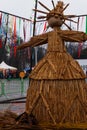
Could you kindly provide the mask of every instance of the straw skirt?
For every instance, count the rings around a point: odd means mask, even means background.
[[[86,113],[87,109],[86,105],[87,101],[87,86],[85,82],[85,75],[79,64],[67,53],[57,53],[55,52],[51,53],[49,52],[36,66],[35,68],[30,75],[30,85],[27,92],[26,111],[28,114],[33,113],[38,121],[41,123],[41,122],[50,123],[55,123],[53,124],[66,122],[75,123],[80,123],[87,122],[87,117]]]

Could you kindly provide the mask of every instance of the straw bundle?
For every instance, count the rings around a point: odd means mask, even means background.
[[[73,20],[69,20],[69,17],[65,17],[62,12],[67,8],[68,4],[64,9],[63,6],[63,2],[59,1],[57,6],[52,10],[52,14],[50,10],[49,12],[51,13],[46,13],[42,11],[38,10],[35,10],[35,11],[47,14],[47,18],[49,26],[53,28],[54,30],[41,35],[32,37],[29,42],[26,43],[18,47],[18,49],[22,49],[28,47],[34,47],[40,45],[42,45],[48,43],[47,53],[43,59],[37,64],[32,72],[31,71],[30,78],[30,83],[29,88],[27,92],[26,111],[26,113],[29,117],[32,113],[35,117],[37,121],[38,119],[39,125],[42,124],[39,128],[52,130],[63,129],[67,129],[80,128],[82,129],[87,128],[87,85],[85,81],[86,76],[83,71],[79,64],[68,54],[64,45],[66,41],[73,42],[81,42],[87,40],[87,36],[85,33],[77,31],[72,31],[70,27],[65,23],[65,20],[73,21],[74,22]],[[71,30],[61,30],[62,23],[63,24],[64,24]],[[19,125],[21,121],[22,120],[19,120]],[[44,7],[48,10],[45,6]]]
[[[16,123],[15,119],[17,118],[17,115],[14,113],[10,111],[6,111],[4,112],[0,112],[0,130],[8,129],[9,127],[14,125]]]
[[[30,86],[28,90],[26,106],[26,112],[30,114],[31,111],[35,116],[37,120],[41,123],[43,122],[47,123],[54,123],[52,124],[68,122],[73,123],[85,123],[87,120],[86,114],[87,110],[87,104],[86,106],[87,100],[87,88],[85,88],[85,81],[83,80],[63,80],[52,80],[54,81],[47,80],[43,80],[42,87],[42,88],[41,92],[39,86],[41,86],[41,81],[39,80],[31,80]]]
[[[85,34],[81,32],[76,33],[78,32],[72,31],[63,31],[56,29],[54,30],[56,31],[50,32],[48,34],[48,46],[47,53],[43,59],[37,64],[32,72],[31,71],[30,77],[31,79],[29,88],[27,92],[26,112],[26,113],[30,114],[33,113],[38,121],[40,123],[57,124],[62,123],[66,123],[68,122],[73,124],[82,123],[87,123],[87,116],[86,114],[87,110],[86,106],[87,102],[87,84],[85,83],[85,79],[86,77],[82,69],[78,63],[66,52],[66,49],[64,45],[64,40],[68,41],[66,40],[75,41],[84,40],[84,36]]]
[[[83,129],[87,129],[87,84],[85,83],[85,79],[86,77],[83,71],[80,66],[66,51],[66,49],[64,45],[64,42],[79,42],[86,41],[87,39],[87,35],[83,32],[76,31],[72,31],[70,27],[65,23],[65,20],[71,21],[76,23],[76,22],[68,18],[72,18],[69,14],[64,16],[63,11],[67,8],[69,4],[67,4],[64,8],[63,6],[63,2],[59,1],[56,8],[52,0],[54,9],[52,10],[51,10],[44,5],[40,2],[39,2],[41,6],[43,6],[49,13],[35,9],[35,11],[45,14],[47,15],[45,17],[48,21],[48,25],[54,29],[54,31],[51,31],[41,35],[32,37],[29,42],[26,43],[19,46],[18,49],[22,49],[28,47],[34,47],[40,45],[42,45],[48,43],[47,53],[45,57],[37,64],[32,72],[31,71],[30,78],[30,85],[27,91],[26,111],[21,115],[19,116],[15,115],[12,113],[1,114],[0,121],[0,130],[17,130],[15,129],[24,130],[34,130],[32,129],[41,130],[62,130],[67,129],[65,130],[72,129],[79,130]],[[70,30],[61,30],[61,28],[62,24],[66,24],[64,25]],[[38,18],[45,18],[42,16]],[[38,121],[39,125],[35,122]],[[71,16],[74,17],[76,16]]]
[[[35,68],[30,75],[30,78],[39,80],[44,79],[48,79],[52,80],[57,79],[65,79],[63,80],[72,79],[84,79],[86,77],[83,71],[78,63],[72,59],[72,58],[68,53],[62,52],[64,53],[58,52],[48,52],[44,58],[35,66]]]
[[[10,111],[3,111],[5,112],[1,112],[0,115],[0,130],[34,130],[39,129],[37,130],[42,130],[41,127],[40,127],[37,125],[33,125],[31,121],[30,122],[31,119],[28,119],[28,115],[25,113],[22,114],[22,117],[18,116],[17,114]],[[29,122],[27,121],[29,120]]]

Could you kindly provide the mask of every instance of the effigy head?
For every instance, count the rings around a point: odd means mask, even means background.
[[[75,15],[64,15],[64,13],[65,9],[70,5],[68,4],[65,6],[63,2],[64,1],[58,1],[55,7],[53,0],[52,2],[53,6],[53,9],[51,10],[40,2],[41,1],[38,1],[40,5],[44,7],[47,11],[48,12],[41,11],[43,10],[34,9],[34,11],[38,11],[37,12],[45,14],[45,16],[39,16],[38,19],[46,19],[44,20],[48,21],[48,23],[49,27],[53,27],[51,28],[57,27],[61,27],[64,23],[66,27],[67,25],[68,29],[70,29],[71,31],[71,29],[65,22],[66,20],[71,21],[71,19],[69,19],[75,17]],[[72,21],[76,23],[76,22],[72,20]]]
[[[59,27],[63,24],[64,20],[63,11],[63,5],[64,5],[62,1],[58,1],[57,6],[56,4],[56,8],[55,6],[54,9],[50,11],[47,15],[47,19],[49,26],[53,28],[54,27],[56,26]]]

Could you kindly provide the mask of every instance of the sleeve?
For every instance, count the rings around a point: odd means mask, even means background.
[[[28,42],[24,43],[16,48],[19,49],[17,50],[22,49],[29,47],[33,47],[41,45],[46,44],[48,40],[48,33],[46,33],[44,34],[32,37]]]
[[[62,30],[61,36],[64,41],[73,42],[83,42],[87,40],[87,35],[83,32],[78,31],[74,31],[70,30],[72,31],[65,30],[63,32]]]

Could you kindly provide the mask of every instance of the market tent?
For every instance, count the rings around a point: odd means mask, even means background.
[[[7,65],[3,60],[0,65],[0,70],[4,70],[9,69],[14,71],[18,70],[16,69],[18,68]]]

